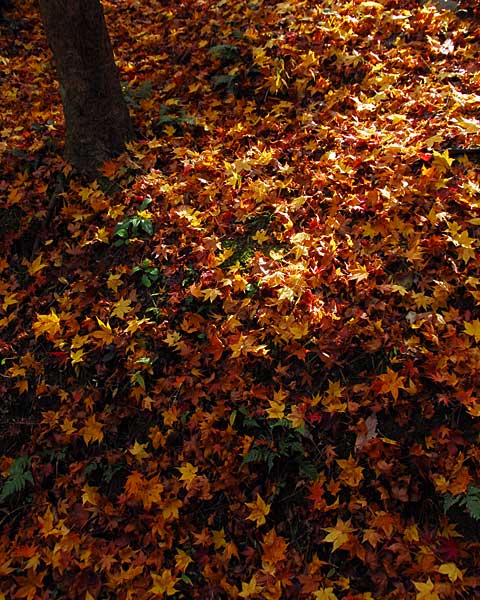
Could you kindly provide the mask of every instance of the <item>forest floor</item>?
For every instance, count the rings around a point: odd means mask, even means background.
[[[53,64],[33,0],[12,7],[0,24],[0,121],[0,599],[142,600],[167,597],[180,599],[453,600],[480,596],[480,165],[480,20],[476,2],[462,2],[462,14],[412,0],[229,1],[103,1],[124,91],[138,135],[126,154],[104,165],[96,181],[83,179],[62,160],[63,118]]]

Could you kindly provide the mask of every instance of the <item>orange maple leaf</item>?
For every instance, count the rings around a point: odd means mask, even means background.
[[[176,568],[183,572],[187,569],[188,565],[193,562],[193,560],[186,552],[181,549],[180,548],[175,556],[175,564]]]
[[[91,415],[87,420],[85,425],[80,431],[86,444],[88,445],[92,442],[101,442],[104,436],[102,431],[104,424],[96,420],[94,415]]]
[[[337,463],[342,470],[342,472],[339,477],[339,480],[345,482],[348,486],[353,487],[358,487],[363,478],[363,467],[358,466],[354,458],[350,455],[348,459],[337,459]]]
[[[387,373],[378,376],[378,379],[381,383],[380,392],[384,394],[391,393],[392,397],[396,400],[398,399],[399,389],[405,389],[405,379],[403,376],[399,376],[398,373],[387,367]]]
[[[261,543],[262,549],[262,568],[274,568],[279,562],[285,559],[288,544],[283,537],[277,535],[273,527],[270,531],[265,534]]]
[[[125,490],[128,497],[135,498],[143,487],[145,483],[145,479],[142,473],[137,471],[133,471],[128,477],[125,484]]]

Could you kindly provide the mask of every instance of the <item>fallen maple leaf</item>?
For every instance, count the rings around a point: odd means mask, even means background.
[[[53,308],[51,308],[50,313],[46,315],[42,315],[37,313],[37,320],[33,323],[32,327],[34,331],[36,337],[42,334],[46,333],[49,338],[51,339],[58,335],[60,331],[60,319]]]
[[[339,518],[336,523],[335,527],[324,528],[323,530],[327,532],[328,534],[323,541],[332,543],[333,545],[332,552],[340,548],[344,545],[350,540],[350,534],[355,530],[350,527],[350,520],[343,522],[343,520]]]
[[[193,562],[193,560],[186,552],[181,549],[180,548],[175,556],[175,564],[176,568],[183,572],[187,569],[188,565]]]
[[[258,585],[255,574],[248,583],[242,581],[242,589],[239,595],[242,598],[249,598],[254,595],[258,593],[262,590],[262,586]]]
[[[450,563],[445,563],[439,566],[437,570],[439,573],[447,575],[451,582],[455,582],[455,581],[463,579],[463,572],[457,567],[455,563],[449,562]]]
[[[378,379],[381,383],[380,392],[384,394],[391,393],[392,397],[396,400],[398,399],[399,389],[405,389],[405,379],[403,376],[399,376],[398,373],[387,367],[387,373],[378,376]]]
[[[178,579],[173,576],[170,569],[165,569],[160,575],[153,573],[152,574],[153,585],[149,592],[157,596],[163,597],[164,595],[171,596],[179,591],[174,587]]]
[[[416,595],[416,600],[441,600],[435,590],[435,585],[429,577],[426,582],[413,582],[414,586],[418,591]]]
[[[129,450],[129,451],[136,459],[140,461],[145,458],[149,458],[149,454],[145,449],[148,445],[148,443],[142,444],[141,444],[137,441],[135,441],[134,445]]]
[[[33,262],[29,264],[28,268],[28,272],[31,277],[49,265],[45,262],[42,262],[43,258],[43,253],[40,253],[37,257]]]
[[[261,543],[262,549],[262,566],[274,568],[279,562],[285,559],[288,545],[284,537],[277,535],[275,529],[273,528],[268,532],[266,533]]]
[[[97,421],[94,415],[91,415],[86,421],[85,425],[80,431],[86,444],[88,445],[92,442],[101,442],[103,439],[103,434],[102,430],[104,426],[104,424]]]
[[[114,304],[114,308],[111,315],[122,319],[132,310],[131,303],[130,299],[121,298]]]
[[[181,475],[180,480],[185,481],[189,483],[195,478],[198,471],[198,467],[195,466],[190,463],[186,463],[186,465],[178,468],[178,469],[181,473]]]
[[[97,316],[97,322],[101,330],[93,331],[91,335],[97,339],[101,341],[106,345],[113,343],[114,339],[114,335],[113,335],[111,327],[109,323],[105,323]]]
[[[315,600],[338,600],[338,598],[331,587],[327,587],[329,588],[321,588],[321,589],[314,592],[313,592]]]
[[[257,494],[256,500],[250,503],[246,503],[246,506],[251,509],[252,509],[250,515],[246,518],[255,522],[258,527],[266,522],[266,517],[270,511],[270,505],[266,504],[259,494]]]
[[[476,342],[480,342],[480,320],[478,319],[473,320],[475,321],[470,322],[466,322],[464,323],[465,327],[464,329],[464,333],[473,337],[474,337]]]

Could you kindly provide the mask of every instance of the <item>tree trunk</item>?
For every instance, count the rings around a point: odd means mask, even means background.
[[[127,107],[124,100],[101,5],[99,0],[40,0],[40,8],[48,42],[53,53],[59,80],[65,118],[65,158],[83,173],[94,175],[100,163],[124,151],[126,141],[132,137],[132,127]]]

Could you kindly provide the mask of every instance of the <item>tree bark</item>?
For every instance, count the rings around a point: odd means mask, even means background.
[[[100,0],[40,0],[40,9],[48,43],[52,51],[57,70],[65,117],[65,158],[80,171],[94,176],[100,163],[124,151],[126,141],[132,137],[133,131],[127,107],[123,96]]]

